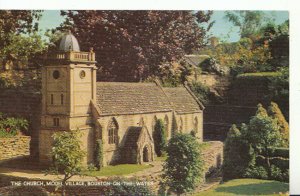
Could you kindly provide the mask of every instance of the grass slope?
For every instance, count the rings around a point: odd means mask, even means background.
[[[275,195],[279,195],[279,192],[284,193],[288,192],[290,186],[286,183],[275,181],[266,180],[254,179],[236,179],[227,182],[207,191],[195,194],[195,196],[224,196],[245,195],[269,195],[267,196]]]
[[[134,173],[140,171],[144,169],[150,168],[153,166],[149,165],[131,164],[119,164],[121,165],[109,166],[104,167],[99,171],[85,171],[84,174],[91,176],[113,176],[126,175],[132,173]]]

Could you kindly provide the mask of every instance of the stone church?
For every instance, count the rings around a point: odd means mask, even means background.
[[[187,86],[172,88],[166,88],[161,86],[158,82],[152,83],[101,82],[96,82],[96,77],[95,54],[92,50],[88,52],[81,52],[77,39],[70,32],[61,38],[58,52],[48,54],[42,69],[42,105],[41,128],[39,135],[39,158],[41,163],[49,164],[51,161],[52,134],[59,131],[79,129],[82,133],[82,139],[83,149],[86,151],[85,164],[94,163],[95,144],[97,139],[102,139],[104,151],[104,165],[114,164],[119,162],[132,163],[140,163],[153,161],[155,158],[154,143],[152,136],[155,124],[158,119],[162,119],[166,127],[168,140],[177,132],[188,133],[194,131],[199,141],[203,141],[203,106],[200,101],[196,98]]]

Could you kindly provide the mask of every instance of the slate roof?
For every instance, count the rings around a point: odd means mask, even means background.
[[[110,115],[133,114],[142,113],[161,112],[172,111],[172,107],[170,103],[162,89],[154,83],[135,83],[113,82],[97,82],[97,104],[99,107],[101,115]]]
[[[184,58],[188,64],[189,63],[191,65],[196,66],[194,67],[198,67],[200,63],[201,63],[208,58],[210,57],[207,55],[185,55]]]
[[[163,88],[163,89],[169,98],[169,99],[173,106],[175,111],[178,113],[194,113],[199,112],[204,108],[202,104],[199,102],[197,102],[193,95],[184,87],[178,87],[174,88]]]
[[[155,83],[136,83],[114,82],[97,82],[97,103],[99,110],[101,116],[113,115],[134,114],[147,113],[162,112],[166,112],[175,110],[178,113],[191,113],[200,112],[203,107],[198,103],[190,92],[184,87],[168,88],[163,88],[159,86]]]

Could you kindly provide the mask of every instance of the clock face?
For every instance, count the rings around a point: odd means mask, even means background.
[[[81,79],[85,78],[86,74],[84,70],[82,70],[79,74],[79,75]]]
[[[60,72],[58,70],[54,70],[52,75],[54,79],[58,79],[60,76]]]

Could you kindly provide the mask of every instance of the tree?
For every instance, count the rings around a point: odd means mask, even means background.
[[[168,156],[165,164],[163,168],[164,174],[164,179],[166,180],[166,184],[170,187],[170,190],[175,192],[179,195],[186,192],[192,191],[198,184],[204,176],[204,163],[201,158],[201,154],[200,145],[197,141],[195,137],[194,137],[189,134],[177,134],[171,138],[166,149]]]
[[[260,42],[263,43],[267,43],[269,46],[272,58],[269,63],[274,67],[278,68],[283,67],[288,67],[289,65],[289,20],[288,20],[283,23],[278,25],[277,25],[273,23],[269,23],[261,29],[261,37]]]
[[[82,171],[82,164],[85,153],[81,148],[81,143],[79,139],[80,135],[80,130],[73,130],[75,131],[62,132],[58,132],[53,135],[54,142],[53,147],[51,152],[53,159],[53,165],[47,173],[53,173],[57,175],[61,173],[64,175],[62,182],[62,195],[65,195],[65,189],[67,180],[68,180],[75,175],[80,175]]]
[[[282,139],[279,131],[279,127],[277,123],[273,118],[269,117],[266,111],[261,104],[258,104],[258,108],[256,114],[256,115],[251,118],[248,126],[245,126],[243,131],[246,132],[246,138],[247,136],[249,142],[255,150],[259,153],[263,152],[265,156],[266,166],[267,166],[268,176],[271,176],[271,165],[270,161],[271,155],[271,151],[276,147],[280,147],[282,143]]]
[[[40,15],[41,11],[37,11],[17,10],[0,10],[0,44],[1,48],[9,43],[9,39],[7,39],[10,34],[30,33],[37,30],[38,28],[38,24],[36,21],[40,18],[41,14]]]
[[[164,151],[167,144],[167,139],[166,132],[163,120],[159,119],[156,122],[153,134],[154,143],[155,151],[157,155],[159,157],[163,155],[163,151]]]
[[[248,143],[246,138],[244,138],[244,133],[242,134],[235,124],[233,124],[228,133],[225,141],[224,150],[223,174],[223,179],[226,180],[243,177],[247,168],[252,165],[255,161],[254,153],[253,149],[249,143]]]
[[[241,38],[248,37],[252,36],[258,33],[262,26],[267,23],[271,21],[270,20],[262,11],[226,11],[225,14],[225,18],[235,26],[237,26],[240,30],[240,32]]]
[[[1,59],[4,64],[7,60],[8,55],[14,55],[14,57],[19,61],[21,61],[28,65],[28,62],[33,62],[33,61],[37,56],[42,54],[46,49],[47,45],[46,44],[40,35],[35,32],[28,35],[21,35],[11,34],[9,38],[10,38],[10,43],[5,46],[3,47],[5,48],[0,49],[0,61]]]
[[[275,102],[271,102],[270,106],[268,108],[268,112],[269,116],[276,120],[279,127],[279,130],[281,134],[281,138],[282,137],[284,142],[284,146],[286,146],[286,148],[289,144],[289,125],[285,119],[285,118],[281,111],[279,107]]]
[[[31,49],[30,45],[26,45],[29,43],[20,43],[20,41],[29,40],[19,35],[22,34],[26,34],[28,35],[37,31],[38,29],[38,24],[37,22],[41,15],[41,11],[31,11],[11,10],[0,10],[0,61],[12,52],[10,48],[12,44],[16,47],[21,44],[25,46],[27,50],[21,50],[20,48],[13,51],[23,52],[27,52],[26,51]],[[35,34],[34,39],[37,35]],[[40,40],[35,40],[38,41]]]
[[[46,46],[41,36],[37,33],[38,27],[38,21],[41,15],[41,11],[32,11],[10,10],[0,10],[0,69],[5,68],[11,68],[11,66],[15,66],[18,68],[27,67],[31,63],[35,63],[36,57],[42,53],[46,50]],[[0,71],[0,88],[14,88],[26,85],[32,81],[37,80],[38,76],[32,72],[24,77],[24,74],[12,71],[8,71],[4,73]]]
[[[167,67],[172,67],[172,62],[180,59],[185,54],[191,53],[204,45],[204,39],[206,35],[206,30],[202,24],[208,22],[212,13],[211,11],[206,12],[202,11],[195,12],[189,11],[86,11],[80,10],[78,11],[72,11],[62,12],[62,15],[66,16],[68,20],[58,29],[71,29],[79,40],[82,50],[88,50],[92,46],[97,54],[96,60],[100,66],[102,72],[109,76],[106,80],[131,81],[136,81],[143,80],[151,76],[160,76],[167,73],[162,70],[168,71]]]
[[[238,42],[234,43],[226,43],[220,44],[216,47],[215,51],[212,55],[221,65],[231,67],[231,70],[234,75],[242,73],[253,72],[260,72],[269,71],[273,70],[269,63],[271,56],[270,50],[268,45],[258,45],[254,44],[250,38],[241,38]]]

